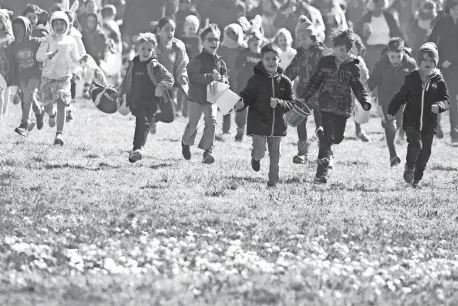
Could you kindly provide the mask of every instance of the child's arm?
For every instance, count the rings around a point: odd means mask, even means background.
[[[433,103],[433,107],[435,104],[437,107],[437,112],[440,113],[447,111],[449,108],[449,98],[448,89],[446,83],[443,81],[438,82],[439,101],[434,104]]]
[[[168,90],[172,88],[175,81],[173,76],[162,64],[158,63],[158,66],[156,66],[159,71],[159,80],[158,78],[159,83],[158,86],[164,88],[162,89]]]
[[[402,105],[406,104],[409,98],[410,94],[407,83],[407,77],[406,75],[405,81],[399,92],[394,96],[388,108],[388,115],[395,116],[397,112],[398,112]]]
[[[189,63],[189,58],[187,54],[185,49],[185,45],[182,43],[177,45],[179,49],[179,53],[178,51],[175,67],[176,67],[174,76],[176,80],[179,85],[184,85],[189,83],[187,69],[187,67]]]
[[[229,84],[228,73],[226,64],[223,59],[222,61],[221,59],[221,64],[219,73],[220,73],[222,79],[220,80],[224,83]]]
[[[369,96],[365,87],[361,80],[361,75],[359,66],[356,66],[351,73],[350,85],[353,92],[355,96],[363,108],[363,109],[367,111],[371,109],[371,104],[369,101]]]
[[[380,86],[382,82],[381,67],[380,68],[381,63],[379,62],[377,62],[367,82],[368,87],[370,91],[373,91],[376,87]]]
[[[300,64],[299,59],[300,57],[296,54],[291,62],[286,69],[284,73],[291,81],[294,81],[297,77],[298,76],[299,64]]]
[[[193,58],[190,62],[187,67],[188,73],[188,75],[190,82],[205,84],[209,84],[214,81],[212,73],[206,73],[204,74],[200,73],[201,66],[201,62],[197,59]]]

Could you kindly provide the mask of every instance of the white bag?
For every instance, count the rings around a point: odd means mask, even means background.
[[[229,89],[230,85],[221,82],[213,81],[213,82],[207,85],[207,101],[214,104],[223,93],[228,89]]]
[[[370,111],[365,111],[362,107],[360,103],[356,102],[355,105],[355,111],[354,109],[355,114],[354,116],[355,122],[357,122],[359,124],[363,124],[368,122],[370,117]]]
[[[233,111],[236,104],[241,98],[240,96],[229,89],[226,89],[220,96],[217,100],[216,103],[222,114],[224,115],[228,114]]]

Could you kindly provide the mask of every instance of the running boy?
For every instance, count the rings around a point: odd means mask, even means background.
[[[155,35],[151,33],[140,33],[137,39],[137,55],[129,64],[126,75],[121,85],[119,92],[121,98],[125,93],[127,100],[126,102],[132,113],[136,118],[135,134],[134,136],[133,149],[129,156],[129,161],[133,163],[143,158],[143,150],[154,116],[158,109],[163,93],[167,90],[171,89],[174,83],[174,78],[163,65],[159,63],[155,53],[155,49],[157,45],[157,40]]]
[[[321,59],[315,72],[306,87],[301,98],[312,107],[316,109],[317,105],[312,105],[309,101],[321,86],[321,90],[318,99],[318,107],[321,114],[323,129],[323,135],[319,143],[318,165],[315,180],[316,183],[327,183],[329,164],[330,160],[333,156],[332,149],[332,145],[341,143],[344,138],[345,127],[347,120],[352,115],[352,91],[362,106],[364,110],[369,111],[371,107],[368,94],[360,78],[360,74],[359,61],[349,53],[355,44],[355,34],[350,30],[337,29],[332,38],[335,53]]]
[[[247,135],[252,136],[253,144],[251,165],[254,171],[260,171],[260,161],[265,155],[267,142],[269,153],[270,163],[268,187],[275,187],[279,181],[279,170],[280,148],[281,137],[287,136],[287,125],[282,115],[289,111],[295,102],[292,86],[292,82],[283,73],[283,69],[279,66],[280,62],[281,50],[275,43],[270,43],[261,48],[261,61],[256,64],[254,68],[254,75],[249,79],[245,88],[239,95],[243,98],[235,106],[236,110],[241,111],[248,107],[248,114]]]
[[[418,58],[419,68],[408,74],[405,78],[404,84],[392,100],[388,108],[388,119],[393,120],[396,114],[402,105],[406,104],[403,117],[403,127],[406,133],[408,143],[405,168],[403,177],[405,181],[414,187],[417,187],[422,178],[431,154],[431,149],[438,122],[437,118],[439,113],[445,112],[449,107],[449,98],[447,86],[441,73],[436,67],[439,61],[439,53],[436,45],[430,42],[422,45],[418,52]]]
[[[385,122],[384,128],[390,157],[390,163],[391,167],[399,165],[401,161],[397,154],[395,146],[395,140],[396,132],[399,128],[402,117],[402,108],[400,108],[394,120],[387,120],[388,110],[389,105],[393,97],[393,93],[398,92],[404,83],[405,76],[416,69],[416,63],[414,59],[410,57],[404,46],[404,40],[400,38],[392,38],[389,42],[387,48],[383,51],[381,60],[376,63],[373,71],[368,81],[369,90],[372,91],[377,88],[379,104],[382,108],[384,116]]]

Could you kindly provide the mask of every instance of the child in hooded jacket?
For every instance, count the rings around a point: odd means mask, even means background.
[[[8,46],[14,39],[10,17],[10,11],[4,9],[0,9],[0,73],[2,77],[6,80],[9,69],[9,62],[6,51]],[[9,92],[8,88],[0,88],[0,126],[2,123],[5,115],[6,117],[9,100]]]
[[[302,95],[308,82],[315,71],[321,58],[326,54],[327,50],[323,43],[318,41],[318,35],[314,25],[310,21],[307,17],[301,16],[295,30],[296,43],[297,47],[297,53],[285,71],[285,75],[292,81],[298,79],[296,90],[297,97]],[[307,118],[297,126],[298,142],[298,151],[297,155],[293,157],[293,163],[298,164],[305,164],[308,160],[308,155],[310,144],[310,140],[308,140],[307,127]],[[315,110],[314,115],[316,129],[316,133],[319,137],[322,133],[320,110]],[[316,94],[313,98],[315,102],[317,98]]]
[[[66,119],[66,108],[71,104],[71,79],[75,70],[75,65],[79,65],[87,59],[87,55],[80,56],[77,44],[74,38],[68,34],[70,29],[70,22],[66,13],[61,11],[56,11],[51,17],[50,22],[51,30],[51,34],[43,40],[37,52],[36,59],[40,62],[44,62],[40,88],[39,92],[40,100],[44,107],[45,111],[49,116],[49,123],[50,127],[55,127],[57,118],[57,129],[54,141],[54,145],[63,145],[64,141],[62,135]],[[54,105],[57,105],[57,113],[54,106]]]
[[[49,18],[49,15],[37,5],[33,4],[28,4],[24,9],[21,14],[21,16],[28,18],[32,26],[32,37],[35,37],[42,38],[48,35],[49,35],[49,31],[46,27],[42,26],[40,26],[39,22],[42,17],[43,19],[43,14],[48,16]]]
[[[248,116],[247,135],[252,137],[253,143],[251,165],[254,171],[260,171],[260,160],[265,156],[266,143],[268,147],[270,161],[268,187],[275,187],[279,181],[279,166],[281,137],[287,136],[287,126],[283,116],[287,112],[291,109],[295,102],[293,91],[292,84],[288,77],[283,74],[283,69],[279,66],[280,62],[281,50],[276,44],[271,43],[264,46],[261,51],[261,56],[262,60],[255,65],[254,70],[254,75],[249,79],[247,84],[240,94],[242,100],[235,105],[235,109],[239,111],[246,109],[248,107]]]
[[[296,55],[297,54],[297,50],[292,47],[293,39],[291,33],[285,28],[281,28],[277,33],[274,39],[274,42],[280,47],[282,51],[280,66],[281,67],[282,67],[285,71]]]
[[[32,109],[36,116],[37,126],[38,130],[42,128],[43,112],[39,106],[35,98],[35,94],[40,82],[41,70],[41,66],[36,57],[42,39],[32,37],[32,25],[26,17],[20,16],[13,20],[12,25],[13,32],[15,39],[7,48],[6,52],[9,63],[9,69],[6,79],[8,86],[18,86],[22,93],[22,113],[21,124],[14,131],[22,136],[27,136],[28,132],[32,130],[35,124],[30,117]]]
[[[403,177],[406,183],[411,184],[414,188],[418,186],[423,177],[428,162],[431,155],[432,145],[437,128],[438,122],[438,114],[447,111],[449,107],[449,98],[447,85],[440,71],[436,68],[439,61],[439,51],[434,43],[429,42],[422,45],[418,51],[418,59],[419,69],[413,71],[406,76],[404,83],[399,91],[392,100],[388,108],[388,119],[393,120],[400,107],[405,104],[403,119],[403,127],[406,133],[408,143],[405,168]]]

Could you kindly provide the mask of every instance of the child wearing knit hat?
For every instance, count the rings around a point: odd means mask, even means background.
[[[417,187],[422,178],[431,154],[431,149],[438,122],[438,114],[446,111],[449,107],[449,97],[446,83],[440,71],[436,68],[439,61],[439,54],[437,46],[433,42],[429,42],[422,45],[418,51],[418,59],[419,69],[415,70],[406,76],[404,84],[400,90],[392,100],[388,109],[388,119],[394,119],[395,115],[402,105],[406,104],[403,117],[403,127],[406,133],[408,145],[406,159],[406,163],[403,177],[406,182],[414,187]]]
[[[293,82],[297,77],[298,81],[296,92],[297,96],[300,96],[303,92],[308,82],[315,71],[320,60],[326,52],[326,48],[323,43],[319,42],[317,38],[317,32],[315,27],[307,17],[301,16],[295,30],[297,53],[285,71],[285,75]],[[310,143],[307,136],[306,123],[307,125],[307,118],[297,127],[297,131],[299,139],[298,144],[298,154],[293,159],[293,163],[299,164],[303,164],[307,162]],[[319,110],[315,110],[314,114],[317,131],[317,135],[321,135],[322,132],[320,115]]]

